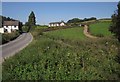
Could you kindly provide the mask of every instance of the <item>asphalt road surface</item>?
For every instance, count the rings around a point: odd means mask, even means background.
[[[6,58],[10,56],[12,56],[16,53],[17,53],[24,48],[31,42],[33,38],[31,34],[29,33],[24,33],[21,35],[16,39],[8,43],[1,46],[2,50],[2,59]]]

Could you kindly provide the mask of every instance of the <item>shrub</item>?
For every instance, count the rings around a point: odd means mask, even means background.
[[[3,42],[0,42],[2,44],[4,44],[17,38],[20,34],[18,31],[15,31],[11,33],[7,33],[1,34],[2,40],[1,41]]]
[[[97,37],[104,37],[104,35],[102,34],[96,34]]]

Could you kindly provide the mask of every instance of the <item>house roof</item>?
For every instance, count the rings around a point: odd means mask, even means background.
[[[19,21],[4,21],[3,24],[3,26],[18,26],[19,25]]]
[[[48,24],[57,24],[66,23],[63,21],[59,22],[52,22]]]

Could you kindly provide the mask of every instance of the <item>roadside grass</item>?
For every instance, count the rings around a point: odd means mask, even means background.
[[[18,53],[16,53],[16,55],[5,60],[2,65],[2,76],[3,80],[114,80],[112,79],[118,80],[120,79],[119,74],[120,76],[120,64],[115,61],[116,55],[117,55],[118,47],[117,47],[119,44],[116,39],[111,38],[107,38],[105,37],[101,39],[93,40],[84,40],[84,41],[79,38],[80,40],[73,41],[78,37],[74,38],[70,38],[70,34],[68,33],[67,33],[67,29],[63,29],[66,31],[66,33],[61,36],[65,37],[65,41],[63,41],[63,43],[71,45],[73,47],[71,47],[67,45],[63,45],[63,44],[58,42],[54,37],[55,36],[56,37],[60,35],[54,36],[56,35],[58,31],[54,32],[50,32],[50,33],[54,33],[53,38],[50,35],[50,37],[43,34],[41,30],[35,29],[32,33],[34,37],[34,39],[32,43],[24,49]],[[70,32],[74,35],[73,29],[71,27],[69,31]],[[77,32],[77,30],[82,29],[80,28],[75,28]],[[65,31],[59,30],[61,32],[58,34],[62,35],[60,33]],[[70,39],[74,39],[73,40],[69,40],[67,37],[69,36]]]
[[[43,33],[47,36],[52,37],[59,39],[59,38],[62,39],[76,40],[85,40],[86,38],[84,34],[83,33],[83,27],[76,27],[72,28],[64,29],[48,32]]]
[[[43,25],[40,25],[36,26],[36,28],[48,28],[48,26]]]
[[[111,22],[112,21],[100,21],[96,23],[90,25],[90,29],[89,29],[91,34],[99,37],[103,37],[112,36],[112,34],[109,30],[109,29]]]

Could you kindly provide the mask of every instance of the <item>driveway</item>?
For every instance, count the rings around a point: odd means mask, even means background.
[[[0,57],[3,59],[7,57],[15,55],[15,54],[24,48],[33,40],[33,36],[29,33],[24,33],[21,35],[16,39],[8,43],[1,46],[0,45],[0,49],[1,47],[0,52],[2,52],[2,55]]]

